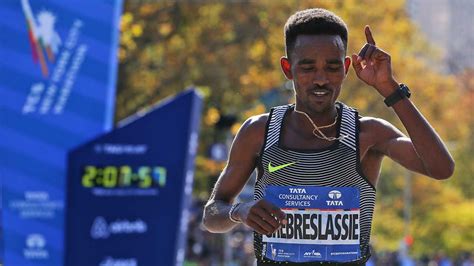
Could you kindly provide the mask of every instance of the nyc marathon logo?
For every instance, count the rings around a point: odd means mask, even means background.
[[[51,12],[46,10],[42,10],[35,16],[32,11],[29,0],[22,0],[21,3],[23,12],[26,20],[28,31],[28,37],[32,51],[32,57],[35,64],[39,64],[43,77],[48,77],[49,73],[47,62],[54,63],[56,59],[55,57],[62,42],[60,36],[55,30],[56,16]]]
[[[42,6],[39,10],[33,10],[30,4],[29,0],[21,0],[22,10],[25,17],[27,39],[30,43],[32,59],[32,64],[38,66],[37,71],[41,73],[41,78],[32,82],[22,108],[23,115],[34,114],[38,114],[42,115],[53,114],[57,115],[62,114],[66,106],[76,81],[76,77],[82,66],[88,51],[88,46],[81,42],[81,35],[83,30],[84,24],[81,19],[74,19],[73,23],[68,27],[69,31],[63,38],[57,30],[57,26],[61,21],[54,11]]]
[[[320,252],[313,249],[314,250],[304,252],[303,256],[306,258],[306,257],[311,258],[322,258],[322,254]]]

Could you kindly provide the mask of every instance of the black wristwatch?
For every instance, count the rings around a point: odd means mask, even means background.
[[[408,87],[404,84],[400,84],[398,89],[391,94],[387,97],[385,98],[384,103],[389,107],[390,107],[399,101],[405,98],[410,98],[411,94],[411,93]]]

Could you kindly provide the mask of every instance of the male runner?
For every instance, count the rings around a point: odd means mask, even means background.
[[[409,99],[410,93],[407,86],[400,83],[393,77],[390,54],[377,47],[369,27],[365,26],[366,43],[358,54],[352,54],[352,58],[346,56],[348,32],[345,24],[338,16],[324,9],[308,9],[296,13],[289,18],[285,26],[286,56],[280,60],[282,70],[287,79],[292,80],[295,92],[296,104],[275,107],[269,113],[251,117],[244,123],[234,140],[227,165],[220,176],[204,211],[203,224],[211,232],[227,232],[239,223],[244,223],[255,231],[254,247],[258,265],[291,264],[319,265],[324,264],[364,264],[370,256],[369,245],[372,218],[375,202],[375,190],[383,157],[387,156],[408,169],[436,179],[450,178],[454,170],[454,161],[439,136]],[[388,122],[378,118],[359,116],[356,110],[336,101],[351,64],[351,58],[353,68],[360,79],[372,87],[385,98],[385,104],[394,110],[408,132],[409,138]],[[255,167],[258,172],[253,201],[233,204]]]

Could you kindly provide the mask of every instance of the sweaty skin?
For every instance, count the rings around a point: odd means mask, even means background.
[[[382,160],[386,156],[408,169],[436,179],[445,179],[450,177],[454,170],[454,161],[439,136],[409,99],[403,99],[392,106],[408,133],[409,137],[385,120],[371,117],[360,117],[359,150],[363,174],[375,188],[377,184]],[[295,88],[296,109],[307,113],[316,125],[325,125],[333,123],[336,113],[335,102],[338,97],[342,84],[351,64],[351,58],[346,57],[341,38],[337,35],[299,35],[296,40],[294,49],[289,58],[281,57],[281,67],[287,79],[292,80]],[[203,224],[210,232],[227,232],[237,224],[229,220],[228,215],[231,205],[246,183],[253,170],[257,167],[257,162],[263,144],[268,113],[251,117],[243,124],[232,144],[229,159],[216,184],[204,211]],[[390,55],[376,46],[370,28],[366,26],[365,31],[367,42],[358,54],[352,54],[352,65],[357,77],[386,97],[399,87],[392,74]],[[233,217],[262,234],[272,234],[285,222],[283,211],[264,200],[241,203],[235,210]],[[286,116],[281,138],[282,144],[288,148],[301,149],[320,149],[330,146],[333,142],[317,138],[312,134],[313,127],[306,117],[293,111]],[[321,129],[326,136],[335,137],[337,131],[336,127]]]

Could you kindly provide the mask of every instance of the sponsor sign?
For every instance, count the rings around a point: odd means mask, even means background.
[[[0,176],[2,188],[2,222],[5,265],[42,265],[55,266],[64,265],[64,227],[67,154],[70,149],[112,128],[117,64],[118,28],[122,4],[120,0],[102,1],[18,0],[14,1],[0,1],[0,44],[0,100]]]
[[[115,258],[108,256],[110,257],[105,257],[99,264],[99,266],[138,266],[138,263],[136,258]]]
[[[201,99],[194,90],[187,90],[174,98],[166,100],[146,113],[126,119],[115,129],[73,150],[69,155],[67,217],[67,238],[66,265],[182,265],[184,258],[184,244],[187,227],[188,206],[192,191],[194,160],[197,144]]]
[[[303,262],[322,261],[345,262],[353,261],[360,258],[360,221],[359,190],[353,187],[324,187],[306,186],[302,187],[268,186],[266,190],[265,199],[281,208],[286,215],[287,223],[273,234],[263,236],[264,256],[271,260],[280,261]]]
[[[130,221],[125,219],[116,220],[108,224],[104,217],[99,216],[95,218],[91,227],[90,234],[91,232],[91,238],[96,239],[108,239],[111,235],[128,234],[143,234],[147,232],[147,224],[140,219],[134,221]]]
[[[29,259],[44,260],[49,258],[49,253],[47,249],[45,248],[46,246],[46,240],[42,234],[31,234],[26,237],[25,246],[23,253],[24,257]]]

